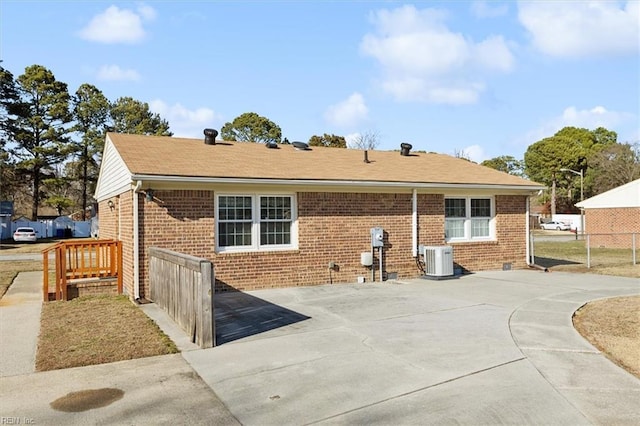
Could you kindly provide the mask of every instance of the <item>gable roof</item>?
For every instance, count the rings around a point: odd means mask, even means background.
[[[296,150],[292,145],[281,145],[276,149],[269,149],[264,144],[216,141],[216,145],[205,145],[202,139],[193,139],[108,133],[104,152],[113,150],[118,153],[110,157],[129,173],[131,180],[152,180],[204,182],[242,182],[258,180],[262,182],[332,184],[338,183],[405,186],[417,185],[438,186],[455,185],[536,191],[545,188],[539,184],[461,159],[441,154],[412,153],[408,156],[401,156],[399,152],[387,151],[368,151],[369,164],[364,162],[364,154],[362,150],[319,147],[312,147],[308,150]],[[106,158],[101,167],[109,170],[113,165],[109,165]]]
[[[631,208],[636,207],[640,208],[640,179],[638,179],[585,200],[576,204],[577,207],[586,209],[595,208]]]

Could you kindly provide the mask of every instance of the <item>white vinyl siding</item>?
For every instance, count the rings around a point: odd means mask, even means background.
[[[95,196],[96,200],[101,201],[122,193],[130,189],[132,180],[131,173],[110,140],[107,138],[105,144],[101,167],[97,183]]]

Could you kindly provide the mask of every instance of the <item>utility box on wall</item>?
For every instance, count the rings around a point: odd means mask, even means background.
[[[372,247],[383,247],[384,245],[384,232],[383,228],[379,227],[373,227],[375,228],[371,228],[371,235]]]

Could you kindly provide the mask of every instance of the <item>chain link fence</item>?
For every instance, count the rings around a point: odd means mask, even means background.
[[[530,243],[531,255],[533,263],[543,267],[569,271],[588,270],[609,274],[640,277],[640,233],[575,234],[571,232],[533,230],[530,234]]]

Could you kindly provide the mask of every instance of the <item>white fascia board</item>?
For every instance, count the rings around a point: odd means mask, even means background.
[[[341,186],[364,187],[400,188],[409,189],[482,189],[515,190],[521,192],[525,192],[538,191],[547,187],[539,185],[508,185],[474,184],[435,183],[413,182],[371,181],[336,180],[286,179],[225,178],[172,176],[158,175],[133,174],[132,180],[163,182],[226,184],[261,185],[265,184],[298,186],[302,185],[317,186]]]

